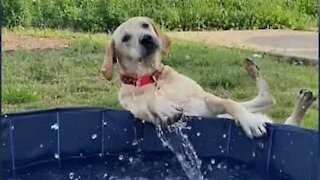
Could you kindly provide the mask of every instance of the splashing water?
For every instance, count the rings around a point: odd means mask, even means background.
[[[174,153],[178,160],[182,168],[190,180],[203,180],[204,176],[201,171],[201,166],[202,162],[201,161],[198,157],[192,145],[189,140],[187,135],[182,132],[183,129],[187,129],[186,124],[185,122],[178,122],[174,124],[167,127],[167,131],[163,131],[162,127],[157,127],[157,134],[160,140],[162,141],[163,145],[167,147]]]

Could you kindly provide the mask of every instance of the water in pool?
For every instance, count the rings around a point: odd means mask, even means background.
[[[164,146],[167,146],[173,153],[145,152],[126,153],[114,155],[108,154],[102,157],[98,156],[95,157],[77,158],[65,160],[61,160],[60,165],[49,163],[35,165],[24,169],[16,170],[15,178],[7,178],[13,180],[69,180],[102,180],[106,179],[113,180],[199,180],[278,180],[289,179],[282,175],[278,174],[277,175],[263,174],[255,171],[254,168],[240,162],[229,159],[227,160],[216,157],[214,158],[199,159],[193,147],[188,138],[182,131],[186,127],[184,123],[179,123],[169,127],[165,133],[162,128],[157,128],[157,134]]]
[[[151,153],[139,153],[137,154],[133,154],[109,155],[103,158],[97,157],[65,160],[61,162],[61,166],[59,167],[55,164],[40,164],[23,170],[17,171],[15,178],[8,178],[11,180],[66,180],[70,179],[77,180],[129,180],[188,180],[189,178],[181,167],[180,164],[175,155],[167,153],[157,154],[156,156]],[[204,179],[209,180],[278,180],[289,179],[278,175],[271,175],[261,174],[256,172],[246,165],[239,162],[228,160],[229,161],[217,158],[213,158],[211,159],[202,159],[201,173],[203,174]]]

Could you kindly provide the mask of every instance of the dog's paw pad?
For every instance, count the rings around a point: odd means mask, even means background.
[[[301,89],[298,96],[298,104],[302,109],[306,109],[310,107],[312,104],[317,98],[313,93],[313,92],[307,89]]]

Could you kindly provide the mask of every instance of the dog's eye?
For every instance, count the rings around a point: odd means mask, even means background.
[[[142,27],[145,29],[148,29],[149,28],[149,24],[145,23],[142,23]]]
[[[122,42],[126,42],[130,40],[131,36],[127,34],[123,36],[122,41]]]

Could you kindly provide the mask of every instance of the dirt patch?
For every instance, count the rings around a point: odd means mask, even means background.
[[[40,50],[55,49],[59,49],[68,47],[68,41],[63,39],[57,39],[45,38],[29,36],[24,35],[11,32],[6,32],[6,33],[2,35],[2,51],[12,51],[16,50],[20,48],[31,50]]]

